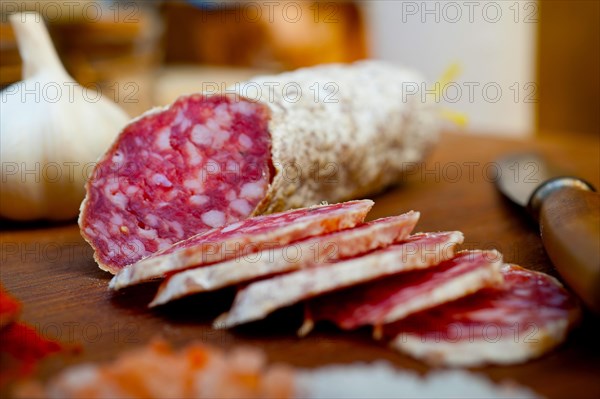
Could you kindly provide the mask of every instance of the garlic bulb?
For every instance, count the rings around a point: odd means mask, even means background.
[[[96,160],[108,147],[129,118],[127,114],[115,104],[94,90],[89,90],[77,84],[66,72],[57,55],[41,16],[36,13],[20,13],[9,16],[14,31],[23,63],[23,80],[8,87],[1,92],[0,119],[2,178],[0,185],[0,217],[16,220],[33,220],[37,219],[66,220],[76,217],[85,193],[84,186]]]

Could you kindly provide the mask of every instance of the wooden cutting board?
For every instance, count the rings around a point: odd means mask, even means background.
[[[305,339],[296,338],[295,332],[302,319],[300,306],[278,311],[266,320],[231,331],[215,331],[210,328],[210,321],[227,308],[234,296],[231,290],[189,298],[157,310],[145,309],[157,285],[151,284],[116,293],[106,290],[110,275],[98,269],[93,260],[91,248],[83,241],[75,224],[53,225],[20,225],[3,222],[1,234],[1,280],[8,291],[24,303],[22,319],[36,327],[40,333],[63,342],[82,345],[82,353],[46,362],[38,373],[40,377],[49,376],[65,364],[112,359],[119,351],[145,343],[154,336],[162,336],[177,345],[196,340],[226,347],[238,344],[251,344],[263,348],[272,360],[304,367],[359,361],[387,360],[400,367],[425,372],[429,369],[419,362],[391,351],[382,343],[371,341],[369,329],[352,332],[341,332],[327,325],[321,325]],[[465,233],[465,248],[495,248],[503,252],[506,260],[533,269],[555,274],[542,246],[538,233],[515,209],[496,193],[492,183],[498,171],[492,161],[505,152],[534,149],[548,156],[556,163],[600,187],[600,147],[597,138],[557,135],[543,140],[513,141],[489,137],[446,134],[428,160],[409,174],[401,185],[374,198],[376,204],[370,215],[370,219],[402,213],[411,209],[422,211],[422,217],[416,231],[452,230],[459,229]],[[566,344],[543,358],[518,366],[481,368],[477,370],[498,381],[510,378],[548,397],[600,397],[600,319],[587,314],[583,322],[570,336]]]

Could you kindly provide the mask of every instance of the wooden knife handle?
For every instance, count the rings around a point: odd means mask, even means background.
[[[572,187],[565,187],[552,193],[543,201],[540,214],[540,226],[542,239],[546,250],[555,267],[568,285],[576,292],[587,306],[596,313],[600,315],[600,194],[594,192]]]

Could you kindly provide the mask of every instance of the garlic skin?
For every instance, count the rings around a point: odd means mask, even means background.
[[[58,57],[40,15],[36,13],[13,14],[9,17],[15,33],[23,63],[23,80],[12,85],[0,92],[0,158],[2,165],[2,175],[0,183],[0,217],[20,221],[44,219],[49,220],[68,220],[76,217],[85,194],[84,186],[96,160],[108,149],[114,139],[130,118],[122,109],[96,91],[84,88],[68,75]]]

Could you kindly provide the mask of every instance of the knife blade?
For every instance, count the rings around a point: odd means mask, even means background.
[[[498,190],[514,203],[524,208],[533,220],[538,222],[544,247],[555,267],[563,279],[591,310],[600,314],[600,195],[590,183],[580,178],[562,173],[537,153],[523,153],[510,155],[496,161],[500,172],[495,182]]]

